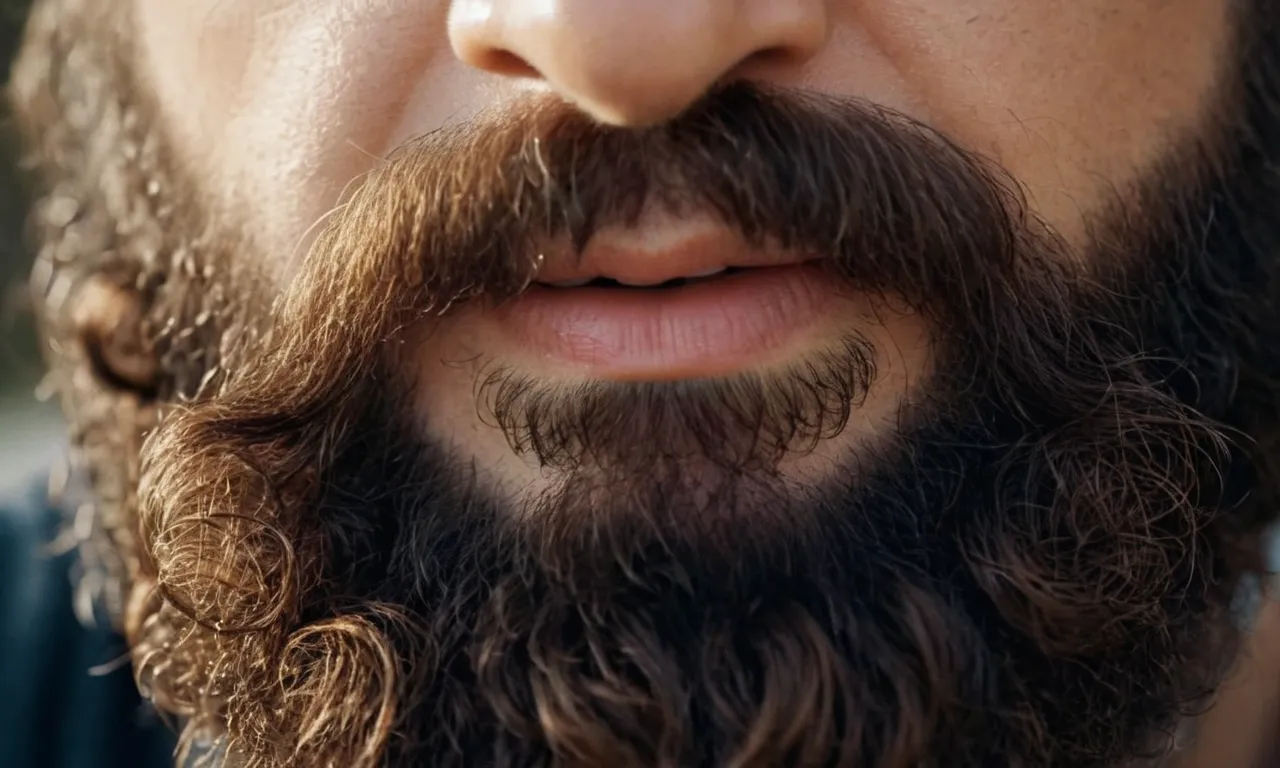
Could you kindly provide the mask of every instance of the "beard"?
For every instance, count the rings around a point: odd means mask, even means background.
[[[16,78],[18,108],[50,192],[35,213],[43,248],[40,297],[75,435],[97,491],[97,527],[85,553],[120,590],[116,602],[144,693],[184,721],[186,741],[215,740],[236,765],[891,766],[954,764],[1117,766],[1158,759],[1216,688],[1235,655],[1238,590],[1261,568],[1261,532],[1274,518],[1280,326],[1276,314],[1279,226],[1272,221],[1276,73],[1268,24],[1250,23],[1210,124],[1182,141],[1093,220],[1089,247],[1077,252],[1027,212],[1012,180],[910,119],[865,104],[741,85],[721,89],[669,125],[639,131],[604,128],[563,107],[539,105],[422,138],[381,164],[345,202],[279,297],[267,293],[248,244],[225,235],[235,225],[202,202],[130,67],[124,15],[65,0],[38,9]],[[849,456],[822,484],[786,481],[779,464],[844,431],[884,354],[853,328],[840,344],[789,369],[692,383],[591,384],[567,393],[507,370],[492,371],[476,391],[513,450],[555,470],[558,482],[516,514],[473,466],[412,422],[403,341],[457,306],[513,300],[537,276],[530,243],[563,235],[580,249],[603,226],[632,223],[651,205],[675,214],[710,212],[750,241],[821,255],[834,283],[917,312],[931,327],[931,374],[887,441]],[[76,287],[105,280],[139,298],[137,328],[64,323]],[[113,345],[139,339],[159,360],[156,379],[135,387],[102,369]]]

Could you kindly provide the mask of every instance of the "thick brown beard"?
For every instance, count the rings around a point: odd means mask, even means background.
[[[1275,436],[1274,228],[1262,212],[1271,196],[1252,132],[1264,115],[1246,114],[1215,165],[1188,150],[1181,173],[1153,173],[1152,194],[1115,217],[1143,225],[1098,236],[1099,251],[1077,261],[1024,216],[999,176],[909,121],[845,104],[731,88],[670,128],[641,134],[604,131],[553,108],[508,132],[483,127],[434,137],[378,169],[319,243],[261,337],[251,307],[265,306],[234,248],[196,228],[200,206],[165,210],[186,188],[130,75],[118,18],[68,0],[41,8],[18,81],[20,105],[55,191],[40,209],[47,261],[64,282],[105,275],[142,290],[167,375],[156,397],[196,401],[170,411],[138,466],[139,423],[117,394],[69,375],[63,388],[98,490],[105,554],[132,597],[125,618],[142,689],[189,722],[188,737],[217,732],[241,765],[902,765],[933,764],[1114,765],[1166,747],[1162,738],[1217,682],[1234,638],[1228,604],[1249,562],[1235,552],[1271,517],[1272,473],[1251,480],[1245,455],[1225,437],[1231,426],[1270,447]],[[614,487],[632,502],[603,509],[570,492],[549,500],[537,526],[514,527],[466,473],[403,430],[385,355],[388,343],[432,308],[477,294],[500,297],[522,289],[532,266],[512,258],[532,232],[567,230],[580,242],[599,224],[631,216],[655,193],[670,207],[707,206],[751,237],[772,237],[835,254],[844,278],[866,290],[899,294],[935,321],[945,358],[931,407],[874,478],[792,499],[768,484],[745,488],[756,508],[801,522],[781,536],[678,537],[680,501],[663,482]],[[513,434],[540,437],[548,453],[599,437],[561,417],[517,420]],[[54,361],[69,374],[85,360],[51,300],[45,322],[67,356]],[[1083,281],[1066,263],[1129,264]],[[70,225],[57,206],[69,198],[81,206]],[[33,82],[52,69],[54,99]],[[1251,504],[1231,506],[1241,488],[1255,493]]]

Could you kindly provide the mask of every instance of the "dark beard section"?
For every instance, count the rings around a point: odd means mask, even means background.
[[[149,190],[188,189],[122,50],[83,0],[56,0],[38,11],[20,84],[51,70],[55,99],[19,96],[21,113],[56,193],[37,211],[50,273],[65,284],[123,273],[151,304],[151,338],[169,373],[156,392],[172,405],[137,466],[117,396],[67,371],[66,396],[102,496],[98,521],[130,596],[123,616],[143,691],[188,723],[187,740],[216,733],[239,765],[700,766],[1130,765],[1166,750],[1169,735],[1218,683],[1237,639],[1229,608],[1241,577],[1259,565],[1253,546],[1275,507],[1280,368],[1274,221],[1276,11],[1258,4],[1240,46],[1243,76],[1224,87],[1221,122],[1171,154],[1095,233],[1090,253],[1074,254],[1024,212],[1012,183],[910,120],[856,103],[731,86],[661,129],[615,132],[558,107],[531,107],[524,119],[430,135],[377,170],[324,235],[271,315],[251,313],[272,303],[232,245],[184,224],[202,211],[174,211]],[[554,467],[563,479],[553,492],[516,511],[463,462],[409,431],[389,356],[402,330],[455,301],[511,297],[534,276],[524,246],[537,234],[567,233],[581,246],[600,225],[633,221],[653,201],[672,211],[708,210],[752,239],[824,254],[850,290],[900,297],[933,325],[936,373],[895,437],[812,488],[784,482],[777,463],[844,429],[883,353],[854,338],[802,369],[728,381],[550,391],[507,370],[479,383],[483,404],[515,449]],[[50,297],[46,327],[74,367],[81,341],[58,325]],[[81,207],[72,223],[60,214],[69,198]]]
[[[602,478],[590,465],[518,518],[448,457],[417,447],[389,414],[367,416],[378,428],[334,466],[351,472],[336,486],[362,501],[331,497],[319,503],[350,560],[343,582],[424,622],[412,629],[358,610],[390,638],[408,687],[406,737],[390,741],[387,762],[394,765],[877,766],[948,765],[1115,766],[1164,755],[1181,720],[1198,712],[1234,657],[1231,599],[1241,565],[1230,534],[1243,492],[1256,487],[1223,429],[1190,407],[1192,372],[1204,394],[1222,382],[1136,353],[1151,296],[1185,286],[1166,267],[1147,273],[1143,298],[1078,292],[1045,281],[1038,306],[1051,316],[1020,342],[1045,365],[1011,369],[953,339],[928,404],[870,470],[834,475],[825,488],[789,488],[768,473],[741,473],[709,500],[688,493],[687,475],[649,448],[648,432],[629,433],[652,470]],[[616,394],[611,403],[625,412],[659,401],[674,414],[686,404],[675,387]],[[393,551],[392,559],[355,565],[371,551]],[[367,503],[391,487],[422,491]],[[1160,349],[1188,329],[1165,326]],[[1229,319],[1199,312],[1195,325]],[[736,524],[708,528],[718,513]],[[1076,297],[1056,308],[1050,295]],[[453,473],[423,477],[421,467]],[[622,444],[595,434],[612,451]]]
[[[630,383],[587,382],[571,386],[550,387],[536,379],[504,367],[483,375],[477,394],[483,421],[503,431],[513,452],[530,457],[543,467],[571,474],[588,468],[592,473],[620,479],[653,472],[660,466],[698,464],[717,476],[750,472],[775,472],[782,459],[809,453],[822,441],[842,432],[853,410],[861,405],[876,376],[876,352],[862,336],[852,335],[782,370],[748,373],[720,379]]]

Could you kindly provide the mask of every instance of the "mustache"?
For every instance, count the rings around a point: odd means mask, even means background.
[[[564,237],[578,254],[601,227],[633,225],[652,206],[677,216],[695,213],[714,217],[755,245],[765,242],[826,257],[842,278],[867,291],[897,295],[921,311],[932,311],[962,283],[971,295],[994,291],[1019,268],[1018,255],[1045,249],[1027,247],[1052,236],[1028,217],[1020,190],[1003,172],[909,117],[859,102],[737,83],[714,92],[676,120],[657,127],[630,129],[599,125],[564,104],[526,104],[517,112],[492,114],[421,137],[390,155],[336,211],[336,222],[318,237],[284,312],[301,315],[321,301],[350,319],[365,314],[337,293],[358,298],[365,308],[391,309],[397,325],[480,296],[501,302],[522,292],[538,276],[538,242]]]

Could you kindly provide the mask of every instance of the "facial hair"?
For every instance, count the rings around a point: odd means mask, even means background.
[[[1230,606],[1241,578],[1257,565],[1251,545],[1272,515],[1276,395],[1275,226],[1270,219],[1274,75],[1265,38],[1243,40],[1241,75],[1223,87],[1222,119],[1186,140],[1094,226],[1091,248],[1078,254],[1026,212],[1015,183],[911,119],[860,103],[740,85],[722,89],[669,125],[636,132],[600,127],[561,107],[529,104],[516,121],[480,121],[424,138],[382,164],[342,207],[274,308],[230,242],[196,200],[160,246],[135,236],[164,213],[158,198],[118,190],[191,190],[113,42],[58,14],[51,2],[32,26],[40,62],[118,118],[77,125],[62,106],[25,102],[28,127],[57,191],[85,209],[70,226],[47,200],[39,220],[62,275],[119,269],[147,288],[154,345],[170,376],[156,391],[167,412],[134,469],[122,468],[118,504],[102,516],[132,592],[126,622],[143,690],[187,721],[189,738],[215,732],[238,765],[1121,765],[1166,751],[1169,734],[1219,683],[1236,641]],[[682,385],[599,385],[572,401],[508,372],[492,380],[494,414],[514,446],[557,468],[565,480],[532,514],[514,518],[464,463],[412,427],[394,342],[450,305],[510,300],[536,275],[528,242],[563,233],[581,248],[601,226],[634,222],[645,205],[711,213],[751,241],[825,254],[834,281],[864,294],[894,296],[931,322],[936,375],[884,454],[812,488],[793,488],[774,471],[779,457],[842,429],[880,353],[853,331],[825,364],[769,378]],[[722,472],[715,494],[690,508],[688,456],[662,452],[668,445],[703,446]],[[76,156],[143,147],[150,162],[107,166],[127,183],[88,176]],[[625,452],[598,424],[609,414],[638,414],[628,425],[641,447]],[[84,243],[106,239],[116,260],[76,258]],[[711,509],[729,521],[708,530],[689,525]],[[72,415],[93,413],[71,392]]]

